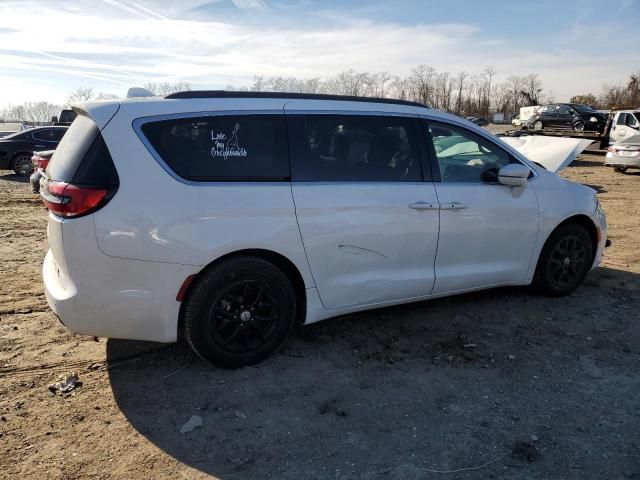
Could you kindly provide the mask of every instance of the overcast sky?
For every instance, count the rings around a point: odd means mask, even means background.
[[[547,92],[552,91],[557,101],[567,100],[570,95],[582,92],[598,93],[604,83],[620,83],[640,67],[640,0],[541,0],[531,1],[393,0],[220,0],[216,1],[194,0],[0,0],[0,106],[30,100],[45,100],[62,103],[74,87],[88,86],[104,92],[123,96],[127,88],[148,82],[189,81],[194,89],[223,88],[229,84],[249,85],[254,75],[270,76],[325,77],[346,69],[403,74],[419,64],[431,65],[440,71],[479,73],[490,64],[497,72],[498,82],[513,74],[539,73]]]

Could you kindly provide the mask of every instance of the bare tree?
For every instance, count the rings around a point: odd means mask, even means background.
[[[627,85],[628,97],[628,102],[630,105],[637,106],[640,104],[640,73],[636,73],[630,75],[629,81]]]
[[[460,72],[456,78],[456,83],[458,91],[456,102],[455,113],[459,115],[462,113],[463,103],[463,92],[465,84],[465,80],[467,76],[467,72]]]
[[[50,122],[53,116],[58,115],[62,107],[59,105],[44,101],[38,102],[26,102],[20,106],[20,110],[21,118],[17,118],[16,120],[37,124],[46,123]]]
[[[184,91],[188,91],[192,89],[190,83],[182,81],[174,83],[165,82],[159,83],[148,82],[144,84],[143,87],[148,90],[155,95],[163,97],[177,92]]]
[[[484,107],[485,115],[488,117],[491,106],[491,88],[492,80],[496,73],[495,69],[491,66],[488,66],[483,72],[487,80],[485,92],[484,97]]]
[[[1,118],[3,122],[19,122],[24,121],[25,117],[24,111],[24,107],[21,105],[7,105],[0,114],[0,118]]]
[[[69,104],[91,100],[95,95],[94,89],[91,87],[78,87],[70,93],[68,97],[67,102]]]
[[[570,103],[575,103],[588,105],[593,106],[598,106],[598,100],[595,95],[591,93],[580,95],[575,95],[570,98]]]
[[[533,73],[523,76],[522,81],[523,87],[520,92],[521,94],[526,100],[529,106],[539,105],[540,101],[540,94],[542,90],[542,83],[539,79],[537,74]]]

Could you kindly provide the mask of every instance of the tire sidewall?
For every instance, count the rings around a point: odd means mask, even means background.
[[[183,311],[183,318],[185,329],[185,336],[196,353],[207,362],[226,368],[235,368],[258,363],[276,351],[283,345],[291,330],[295,320],[296,306],[295,293],[290,281],[282,271],[269,262],[256,258],[246,258],[227,261],[205,273],[190,290],[185,300]],[[209,312],[214,301],[230,284],[244,280],[256,280],[262,283],[279,304],[280,316],[274,330],[265,343],[248,352],[230,352],[225,350],[211,338],[209,327]]]
[[[562,296],[570,293],[580,286],[591,268],[591,265],[594,254],[594,246],[587,230],[582,226],[578,224],[568,224],[558,228],[551,234],[544,247],[540,256],[536,273],[535,286],[545,294],[551,296]],[[585,253],[587,260],[576,281],[572,285],[565,287],[560,287],[553,282],[551,278],[550,267],[550,259],[551,253],[559,242],[570,234],[579,236],[585,247]]]
[[[28,166],[31,166],[31,156],[24,154],[19,154],[14,157],[12,169],[13,169],[15,174],[21,176],[29,176],[30,172],[23,174],[19,169],[20,164],[23,160]]]

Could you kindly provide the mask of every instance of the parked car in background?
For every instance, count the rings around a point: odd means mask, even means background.
[[[33,172],[30,177],[30,183],[33,193],[38,194],[40,189],[40,185],[39,181],[42,176],[42,173],[48,166],[52,156],[55,150],[47,150],[49,151],[34,152],[32,159],[33,168]]]
[[[640,133],[640,109],[635,109],[633,110],[618,110],[612,113],[613,117],[611,126],[610,139],[610,144],[615,144],[636,136]]]
[[[466,117],[466,119],[474,123],[479,126],[484,126],[488,125],[488,124],[487,120],[483,117],[476,117],[470,116],[472,117]]]
[[[546,128],[555,129],[569,129],[578,132],[589,131],[600,132],[604,131],[607,120],[606,116],[589,106],[580,104],[552,104],[540,107],[537,110],[527,121],[527,127],[537,130],[541,130]]]
[[[68,328],[82,334],[167,342],[176,342],[180,330],[196,353],[208,361],[228,368],[258,363],[282,346],[295,322],[306,324],[347,313],[504,285],[534,285],[547,296],[570,294],[600,261],[607,236],[606,220],[592,188],[568,181],[536,165],[494,135],[458,117],[406,101],[320,95],[190,91],[173,94],[165,99],[133,99],[85,106],[64,137],[41,181],[41,196],[48,210],[48,250],[43,267],[44,290],[50,307]]]
[[[640,134],[636,133],[636,134],[612,145],[608,149],[605,159],[605,165],[613,167],[616,172],[624,173],[629,169],[640,169]]]
[[[34,151],[55,149],[69,127],[63,126],[49,126],[47,127],[38,127],[12,134],[0,139],[0,169],[12,169],[17,175],[24,176],[29,176],[33,171],[32,158]]]
[[[516,115],[512,120],[512,122],[511,122],[513,126],[521,126],[522,124],[522,120],[520,119],[520,115]]]

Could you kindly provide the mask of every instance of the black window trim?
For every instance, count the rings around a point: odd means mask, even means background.
[[[429,131],[429,124],[439,125],[443,127],[458,129],[469,134],[470,137],[487,142],[495,146],[495,147],[509,156],[511,163],[519,163],[528,167],[532,172],[528,179],[530,181],[538,177],[538,173],[530,166],[523,162],[496,142],[491,139],[477,133],[461,125],[431,118],[425,117],[419,117],[423,126],[424,137],[427,144],[427,149],[431,171],[432,172],[433,182],[442,183],[441,175],[438,161],[432,137]],[[503,185],[498,182],[481,182],[456,182],[447,184],[468,185]]]
[[[414,181],[395,181],[391,180],[385,181],[361,180],[299,180],[293,178],[293,161],[291,153],[290,131],[288,121],[287,124],[287,139],[288,143],[292,177],[292,183],[307,184],[315,183],[324,185],[329,184],[356,184],[360,185],[365,184],[376,184],[380,185],[389,184],[397,185],[406,184],[417,184],[427,182],[432,182],[431,176],[431,169],[428,168],[429,156],[427,145],[422,142],[422,148],[420,153],[421,159],[419,167],[420,169],[420,180]],[[285,116],[353,116],[390,117],[398,117],[413,121],[418,129],[416,133],[420,134],[420,117],[416,114],[408,112],[388,112],[377,110],[368,111],[366,110],[345,110],[337,109],[317,110],[311,109],[287,110],[285,105]],[[420,140],[421,136],[417,138]]]
[[[266,109],[264,110],[229,110],[193,112],[170,114],[164,114],[137,118],[132,121],[134,131],[145,147],[160,166],[173,178],[181,183],[192,186],[209,186],[225,184],[259,183],[274,184],[291,183],[291,177],[254,177],[250,176],[234,177],[219,177],[215,176],[199,177],[203,180],[195,180],[182,177],[169,166],[147,138],[142,129],[145,124],[160,121],[195,118],[201,118],[221,116],[278,115],[282,116],[283,123],[285,127],[285,139],[287,139],[286,128],[286,119],[282,109]],[[288,157],[289,173],[291,173],[291,163]],[[289,158],[288,142],[286,151]]]

